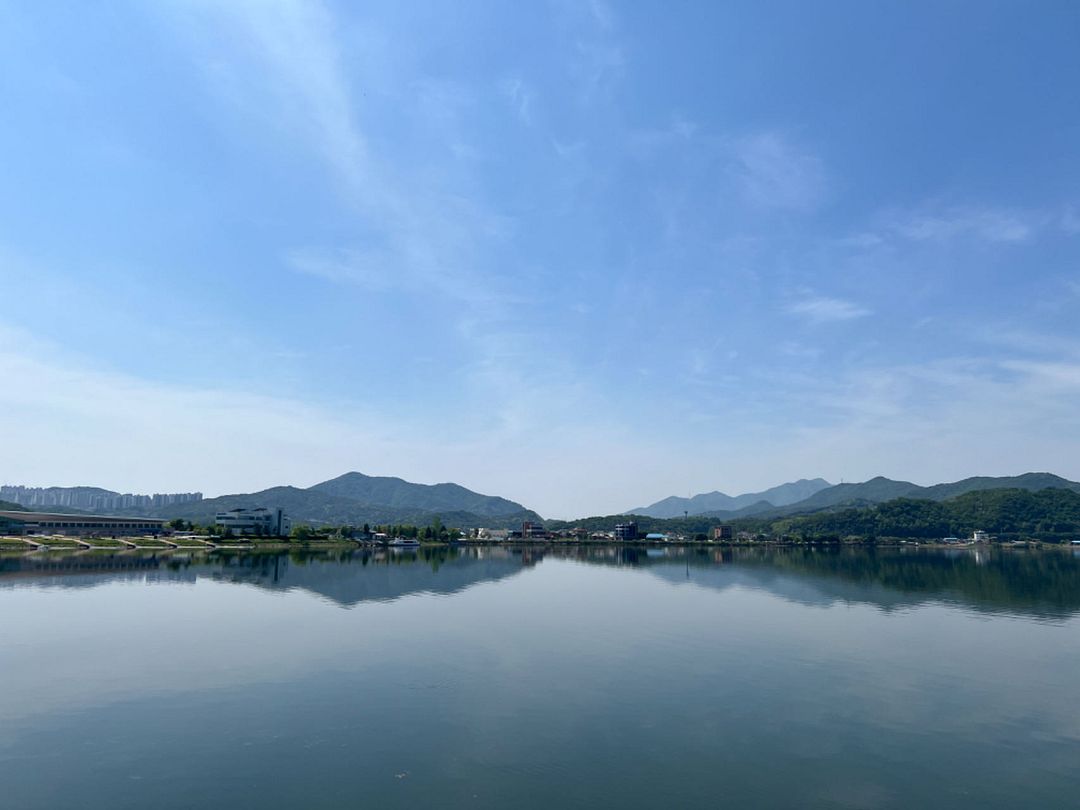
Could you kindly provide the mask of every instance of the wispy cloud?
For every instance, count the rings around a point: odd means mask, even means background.
[[[626,134],[626,149],[635,159],[650,159],[673,150],[685,150],[689,148],[704,149],[716,149],[713,138],[691,147],[691,142],[698,131],[698,125],[682,116],[676,116],[666,126],[633,130]]]
[[[372,250],[342,249],[298,249],[291,252],[287,258],[289,265],[298,272],[314,277],[338,283],[355,284],[370,290],[381,291],[399,288],[403,285],[411,288],[415,280],[410,276],[396,273],[396,261],[393,255]]]
[[[89,364],[32,334],[0,323],[0,378],[20,380],[19,386],[0,386],[0,438],[8,480],[41,485],[99,485],[126,491],[201,490],[211,495],[249,491],[282,484],[307,486],[353,468],[425,482],[453,480],[480,491],[495,493],[523,501],[549,515],[584,514],[600,497],[623,498],[609,477],[597,476],[587,459],[618,459],[620,468],[631,472],[640,451],[605,410],[585,401],[586,388],[572,378],[535,373],[536,355],[510,333],[493,334],[481,318],[467,326],[490,348],[466,372],[485,398],[495,398],[495,410],[477,410],[475,419],[458,420],[449,432],[445,415],[432,421],[370,410],[361,402],[320,405],[274,394],[263,395],[228,386],[212,388],[159,382]],[[242,446],[244,453],[222,453],[222,448]],[[531,458],[524,466],[510,446]],[[552,396],[530,396],[537,387]],[[469,460],[482,459],[483,464],[461,464]]]
[[[1080,389],[1080,363],[1056,362],[1047,361],[1039,362],[1033,361],[1005,360],[1000,364],[1003,368],[1023,374],[1058,389]]]
[[[802,317],[815,324],[846,321],[864,317],[871,314],[871,310],[854,302],[843,299],[821,295],[808,291],[802,291],[797,299],[788,303],[785,309],[788,313]]]
[[[582,105],[595,105],[609,100],[622,80],[626,65],[625,45],[618,33],[618,20],[613,9],[601,0],[593,0],[586,4],[578,2],[560,2],[555,4],[565,31],[565,40],[569,46],[562,55],[564,67],[576,86],[578,99]]]
[[[1077,467],[1072,459],[1080,445],[1072,436],[1080,436],[1080,414],[1074,406],[1080,367],[1055,362],[1003,363],[993,358],[956,357],[916,364],[885,364],[834,370],[781,389],[801,413],[789,432],[775,438],[788,446],[780,465],[791,464],[792,473],[802,466],[827,459],[837,478],[841,474],[860,480],[879,473],[927,484],[978,474],[1015,474],[1035,469],[1055,470],[1067,475]]]
[[[741,182],[744,194],[754,204],[768,208],[806,210],[816,207],[826,198],[828,190],[827,178],[823,162],[816,156],[797,146],[789,139],[777,132],[764,132],[737,141],[734,146],[736,173]]]
[[[530,127],[533,123],[532,115],[533,93],[520,77],[513,77],[503,80],[500,84],[500,90],[509,102],[517,117],[525,125]]]
[[[1080,360],[1080,339],[1022,329],[997,327],[984,324],[976,328],[975,333],[981,343],[991,345],[1012,355],[1022,354],[1026,357],[1051,356],[1058,358],[1068,357]],[[1080,284],[1072,291],[1080,297]]]
[[[1033,235],[1036,225],[1032,217],[1013,210],[984,206],[959,206],[940,209],[893,213],[887,219],[889,228],[895,233],[907,239],[918,241],[941,241],[954,238],[966,237],[990,242],[1011,243],[1026,241]]]
[[[484,271],[484,254],[505,243],[509,221],[491,210],[466,181],[454,186],[437,173],[418,172],[375,149],[360,124],[365,111],[343,67],[337,39],[340,27],[327,7],[318,2],[283,1],[275,3],[247,2],[195,5],[197,25],[226,23],[237,34],[228,52],[215,51],[207,57],[215,64],[230,61],[248,87],[264,87],[271,98],[282,100],[276,112],[283,125],[301,134],[304,144],[323,159],[357,215],[358,224],[370,235],[363,242],[343,250],[340,243],[322,250],[309,244],[285,258],[299,272],[338,282],[359,283],[369,288],[437,291],[463,301],[488,300],[500,281]],[[420,78],[398,89],[402,97],[416,100],[419,115],[439,127],[449,144],[459,143],[452,133],[465,100],[460,89],[447,82]],[[466,154],[469,146],[461,142],[457,154]]]
[[[346,419],[310,404],[238,390],[201,388],[155,382],[103,368],[93,368],[24,332],[0,324],[0,375],[22,383],[0,390],[0,437],[9,461],[7,473],[28,482],[76,484],[94,483],[135,491],[153,487],[199,489],[213,493],[287,483],[315,483],[327,468],[340,469],[354,458],[378,458],[398,444],[404,456],[410,455],[410,430],[353,407]],[[244,445],[244,454],[221,454],[221,447]],[[33,437],[46,434],[53,438],[46,448]],[[98,465],[101,458],[111,459],[107,468]],[[279,463],[288,458],[288,473]]]

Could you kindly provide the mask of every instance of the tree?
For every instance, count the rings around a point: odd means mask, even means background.
[[[314,538],[315,534],[311,528],[305,525],[298,525],[293,528],[290,535],[291,539],[297,542],[304,543],[310,542]]]

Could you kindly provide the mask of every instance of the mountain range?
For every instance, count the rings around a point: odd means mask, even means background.
[[[280,486],[253,493],[240,493],[189,502],[118,510],[64,508],[60,511],[85,511],[100,514],[127,514],[210,523],[218,512],[239,508],[282,508],[296,524],[323,525],[402,524],[429,525],[437,518],[445,525],[466,528],[518,528],[523,522],[544,523],[538,514],[519,503],[501,497],[480,494],[454,483],[418,484],[394,477],[367,476],[356,471],[304,488]],[[823,479],[802,479],[760,492],[731,496],[716,491],[687,498],[669,497],[652,505],[622,513],[658,521],[688,516],[713,523],[748,518],[771,520],[871,506],[902,498],[941,502],[968,493],[989,490],[1021,490],[1035,492],[1047,489],[1064,489],[1080,494],[1080,484],[1049,473],[1042,472],[1006,477],[976,477],[924,487],[910,482],[878,477],[859,483],[830,484]],[[614,523],[617,516],[586,518],[574,522]],[[548,521],[551,526],[569,522]],[[46,504],[33,509],[48,509]]]
[[[1080,493],[1080,484],[1050,473],[1032,472],[1016,476],[989,477],[983,476],[966,478],[955,482],[938,484],[924,487],[910,482],[894,480],[878,476],[862,483],[839,484],[820,491],[802,501],[776,509],[759,511],[756,515],[770,517],[812,513],[835,508],[871,505],[899,498],[906,498],[941,502],[967,493],[988,490],[1015,489],[1030,491],[1040,491],[1046,489],[1065,489]]]
[[[659,518],[669,518],[723,511],[736,511],[760,504],[767,504],[769,508],[784,506],[802,501],[833,485],[821,478],[804,479],[780,485],[761,492],[730,496],[718,491],[700,494],[687,498],[671,496],[646,507],[631,509],[627,513]]]
[[[521,504],[501,497],[480,494],[453,483],[428,485],[409,482],[395,477],[378,477],[352,472],[307,488],[280,486],[252,493],[240,493],[182,503],[123,509],[63,509],[104,514],[132,514],[170,519],[181,518],[203,524],[212,523],[216,513],[233,509],[265,507],[283,509],[295,524],[326,525],[398,524],[429,525],[437,517],[446,525],[464,528],[484,527],[495,528],[519,527],[523,521],[542,523],[541,517]],[[47,505],[33,507],[44,511]]]
[[[1066,489],[1080,493],[1080,484],[1050,473],[1033,472],[1015,476],[993,477],[980,476],[925,487],[910,482],[878,477],[859,483],[830,484],[822,479],[803,479],[758,493],[752,493],[733,497],[717,492],[698,495],[691,498],[666,498],[651,506],[626,513],[660,518],[683,517],[684,510],[691,516],[728,519],[748,517],[775,518],[841,508],[872,505],[903,497],[923,500],[942,501],[970,492],[997,489],[1017,489],[1035,491],[1051,488]],[[801,498],[795,497],[802,492],[808,492]]]
[[[209,522],[218,511],[263,506],[282,508],[296,524],[324,525],[399,524],[430,525],[437,517],[443,524],[463,528],[487,527],[498,528],[520,527],[523,521],[542,523],[541,517],[521,504],[501,497],[484,495],[452,483],[428,485],[409,482],[395,477],[368,476],[358,472],[351,472],[306,488],[280,486],[249,494],[228,495],[153,510],[156,516]]]

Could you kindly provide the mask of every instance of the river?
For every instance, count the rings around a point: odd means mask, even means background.
[[[1080,558],[1074,552],[619,548],[559,549],[536,547],[310,554],[44,553],[0,556],[0,805],[21,810],[71,808],[705,808],[726,807],[901,808],[1077,807],[1080,800]]]

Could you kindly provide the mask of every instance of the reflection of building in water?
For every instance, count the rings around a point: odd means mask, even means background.
[[[527,547],[521,550],[521,565],[531,567],[542,561],[544,557],[544,550]]]
[[[481,560],[485,559],[510,560],[514,553],[512,549],[494,547],[494,548],[477,547],[464,551],[461,556],[470,557]]]
[[[38,587],[85,589],[117,582],[194,583],[197,575],[189,569],[187,559],[164,555],[129,552],[106,554],[99,552],[80,552],[65,554],[31,552],[14,557],[5,555],[0,557],[0,587],[32,585]]]
[[[155,570],[162,566],[162,559],[156,555],[145,556],[137,554],[104,554],[97,552],[93,554],[84,553],[64,555],[32,553],[13,558],[0,558],[0,575],[47,573],[52,574],[64,574],[93,573],[115,571],[138,571]]]
[[[215,562],[220,563],[209,572],[212,579],[232,582],[247,582],[274,585],[279,584],[283,573],[288,569],[290,562],[287,556],[280,554],[239,554],[227,556],[222,555],[215,558]]]
[[[165,520],[145,518],[135,518],[36,512],[10,511],[0,511],[0,535],[39,535],[94,536],[133,536],[161,533]]]

